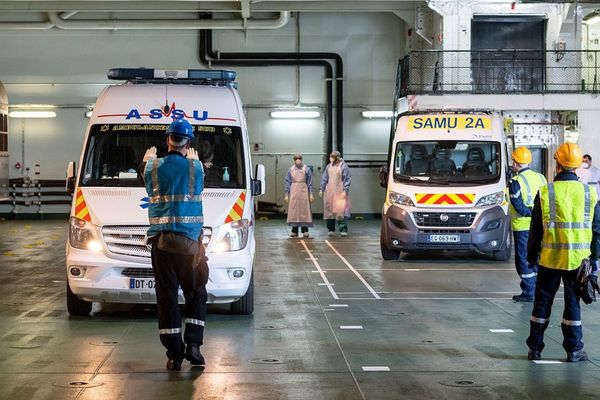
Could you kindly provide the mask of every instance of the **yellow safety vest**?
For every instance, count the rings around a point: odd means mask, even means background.
[[[529,169],[521,172],[511,179],[519,183],[520,187],[521,196],[526,207],[533,208],[535,196],[536,196],[540,188],[547,183],[546,178],[541,174]],[[510,207],[512,226],[513,231],[528,231],[530,227],[531,217],[526,217],[519,214],[512,205]]]
[[[559,181],[543,186],[540,190],[540,198],[544,229],[541,247],[540,264],[549,268],[565,270],[576,270],[583,259],[590,256],[590,249],[592,238],[592,223],[594,216],[594,208],[598,200],[598,194],[587,185],[576,181]]]

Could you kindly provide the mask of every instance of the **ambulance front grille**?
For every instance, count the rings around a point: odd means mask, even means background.
[[[150,250],[146,245],[146,234],[149,226],[106,226],[102,228],[103,238],[110,252],[116,255],[151,258],[151,254]],[[206,249],[212,235],[212,229],[209,227],[203,227],[203,243]]]
[[[416,212],[412,214],[418,227],[470,227],[473,223],[477,214],[473,212],[449,212],[445,213],[441,212]]]
[[[110,252],[119,255],[150,258],[150,251],[145,244],[145,236],[149,226],[104,226],[102,230],[104,240]]]
[[[153,269],[149,268],[129,267],[130,268],[126,268],[120,273],[124,276],[126,276],[132,278],[154,278],[154,273]]]

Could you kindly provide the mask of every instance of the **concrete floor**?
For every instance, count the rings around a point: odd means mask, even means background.
[[[526,360],[526,340],[531,304],[512,303],[511,296],[519,292],[513,265],[467,255],[432,254],[408,257],[396,262],[383,262],[379,254],[379,221],[350,221],[350,236],[327,238],[322,222],[312,231],[316,237],[307,240],[289,239],[284,221],[259,221],[257,226],[256,307],[253,317],[230,316],[224,307],[210,306],[203,352],[207,360],[206,369],[192,368],[186,362],[180,373],[166,372],[164,352],[158,340],[155,310],[150,306],[95,306],[92,318],[70,318],[65,309],[65,282],[64,249],[68,224],[64,221],[2,221],[0,225],[0,399],[14,399],[349,399],[533,399],[598,398],[597,385],[600,369],[599,305],[585,306],[583,316],[586,348],[592,361],[575,364],[565,364],[560,325],[563,301],[557,298],[546,341],[545,360],[564,361],[540,366]],[[508,329],[514,332],[492,333],[490,329]]]

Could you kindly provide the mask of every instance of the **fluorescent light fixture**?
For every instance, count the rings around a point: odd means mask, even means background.
[[[589,17],[584,18],[583,22],[588,25],[590,25],[600,22],[600,14],[596,12],[589,15]]]
[[[365,118],[392,118],[393,116],[393,111],[362,111],[361,115]]]
[[[9,113],[9,117],[14,118],[55,118],[57,114],[53,111],[30,110],[28,111],[12,111]]]
[[[271,118],[278,119],[312,119],[320,117],[320,112],[315,110],[280,110],[278,111],[274,111],[270,112]]]

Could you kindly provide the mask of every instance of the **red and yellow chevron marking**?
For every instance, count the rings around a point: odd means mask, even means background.
[[[76,196],[75,217],[82,219],[86,221],[91,222],[91,217],[88,209],[81,189],[78,189]]]
[[[446,204],[450,205],[473,204],[475,197],[475,193],[460,193],[436,194],[428,193],[430,194],[416,193],[416,200],[418,204],[442,205]]]
[[[246,193],[247,192],[243,191],[238,198],[234,204],[232,208],[225,221],[227,223],[240,220],[242,218],[246,197]]]

